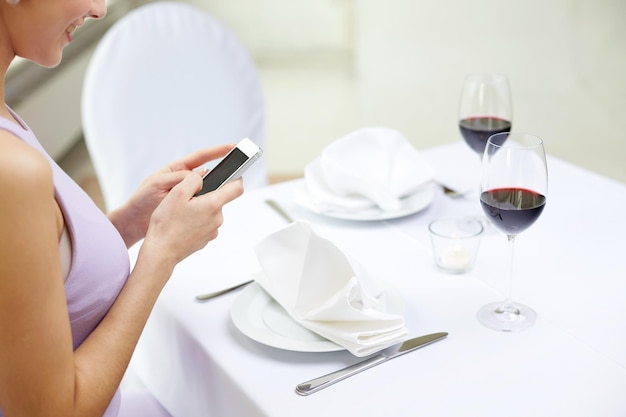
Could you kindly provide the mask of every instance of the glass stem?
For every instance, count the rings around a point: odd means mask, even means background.
[[[519,314],[519,311],[512,301],[513,288],[514,278],[514,255],[515,241],[516,235],[507,235],[508,240],[510,249],[509,276],[509,281],[508,294],[506,298],[500,307],[501,311],[515,314]]]

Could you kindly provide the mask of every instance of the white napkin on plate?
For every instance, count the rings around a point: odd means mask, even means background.
[[[315,233],[308,223],[297,221],[268,236],[255,247],[256,254],[263,270],[256,278],[256,282],[282,306],[293,319],[306,328],[344,347],[356,356],[365,356],[403,341],[407,335],[404,318],[393,305],[393,299],[377,285],[373,278],[357,263],[349,260],[340,249],[331,242]]]
[[[433,171],[428,163],[400,132],[386,128],[364,128],[355,131],[333,142],[324,149],[321,155],[305,167],[305,180],[308,192],[318,208],[322,211],[341,209],[351,211],[356,211],[377,206],[384,211],[393,211],[401,208],[401,199],[416,192],[433,178]]]

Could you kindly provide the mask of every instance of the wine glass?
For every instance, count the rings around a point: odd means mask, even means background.
[[[478,320],[488,328],[504,331],[520,331],[532,326],[536,319],[536,313],[532,308],[512,301],[513,265],[514,243],[517,235],[532,225],[539,217],[545,206],[548,187],[548,177],[545,153],[542,138],[526,133],[499,133],[490,137],[485,148],[482,162],[480,202],[486,216],[493,226],[506,234],[510,248],[510,267],[508,296],[504,301],[489,304],[481,308],[477,314]]]
[[[458,114],[460,131],[465,141],[473,151],[482,157],[488,138],[493,134],[505,132],[510,132],[512,124],[512,101],[508,78],[501,74],[481,73],[479,74],[470,74],[465,78],[460,97]]]

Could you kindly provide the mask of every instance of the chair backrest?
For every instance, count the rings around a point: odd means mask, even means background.
[[[84,138],[100,183],[107,210],[122,205],[147,176],[171,162],[198,149],[224,143],[235,143],[246,136],[263,148],[264,136],[264,104],[261,86],[255,66],[248,52],[230,30],[208,13],[186,3],[156,2],[135,9],[116,22],[107,32],[97,46],[87,68],[82,95],[82,113]],[[243,175],[246,188],[267,184],[266,159],[262,158]]]

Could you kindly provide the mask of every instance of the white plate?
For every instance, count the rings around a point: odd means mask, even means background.
[[[241,291],[231,308],[231,318],[236,327],[244,334],[254,340],[263,344],[281,349],[302,352],[328,352],[345,350],[345,348],[330,341],[298,324],[261,286],[254,282]],[[404,314],[404,304],[401,295],[395,290],[387,289],[388,301],[388,312],[395,314]]]
[[[287,350],[305,352],[327,352],[345,350],[344,348],[308,330],[293,320],[283,308],[257,284],[253,282],[242,290],[237,297],[231,309],[231,318],[236,327],[247,336],[266,345]]]
[[[388,211],[384,211],[376,206],[366,209],[357,211],[341,210],[322,210],[309,193],[306,186],[296,190],[295,197],[296,203],[316,213],[337,219],[363,221],[372,221],[393,219],[407,216],[418,213],[430,205],[434,198],[434,185],[428,184],[417,192],[401,199],[401,206],[398,210]]]

